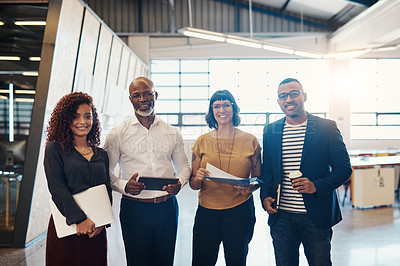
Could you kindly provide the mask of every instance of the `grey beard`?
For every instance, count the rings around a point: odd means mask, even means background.
[[[150,107],[149,111],[145,112],[139,110],[135,110],[136,114],[140,115],[138,116],[146,117],[150,116],[153,112],[153,108]]]

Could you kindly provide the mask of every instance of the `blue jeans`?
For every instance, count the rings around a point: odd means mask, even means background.
[[[310,220],[307,214],[300,214],[281,211],[276,215],[279,215],[275,223],[271,226],[270,231],[273,240],[276,262],[276,266],[295,266],[299,265],[299,247],[302,242],[306,257],[310,266],[319,266],[332,265],[330,256],[332,232],[332,228],[325,229],[317,228]]]

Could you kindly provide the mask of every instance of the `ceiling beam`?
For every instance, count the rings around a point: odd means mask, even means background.
[[[400,0],[381,0],[374,6],[368,9],[336,31],[329,36],[330,40],[329,41],[331,47],[335,52],[373,48],[397,45],[400,44],[400,30],[398,26],[400,23]]]
[[[346,1],[351,2],[363,5],[367,7],[371,7],[373,5],[380,0],[348,0]]]
[[[285,11],[287,7],[291,0],[286,0],[286,1],[280,9],[281,12]]]

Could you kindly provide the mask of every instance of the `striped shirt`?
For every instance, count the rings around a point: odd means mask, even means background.
[[[291,125],[286,123],[283,130],[282,147],[282,159],[283,173],[284,175],[282,180],[281,193],[279,208],[281,210],[298,213],[305,213],[306,209],[304,205],[302,194],[294,190],[291,183],[290,179],[288,178],[290,171],[300,170],[301,159],[303,148],[307,124],[307,120],[303,123],[298,125]]]

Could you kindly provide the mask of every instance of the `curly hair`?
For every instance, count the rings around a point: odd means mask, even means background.
[[[94,106],[92,97],[85,93],[79,92],[73,92],[62,97],[57,104],[53,111],[46,131],[47,133],[47,142],[54,141],[59,142],[63,151],[70,152],[73,144],[73,134],[70,126],[80,104],[87,104],[91,107],[93,120],[92,127],[87,136],[88,146],[97,147],[100,143],[100,132],[101,130],[97,112],[95,106]]]
[[[215,101],[226,100],[230,101],[232,103],[233,113],[232,122],[235,127],[239,125],[240,123],[240,119],[239,115],[240,109],[235,100],[234,96],[227,90],[217,90],[212,96],[210,100],[209,105],[208,111],[205,117],[207,125],[212,129],[216,129],[218,128],[218,124],[214,116],[212,105]]]

